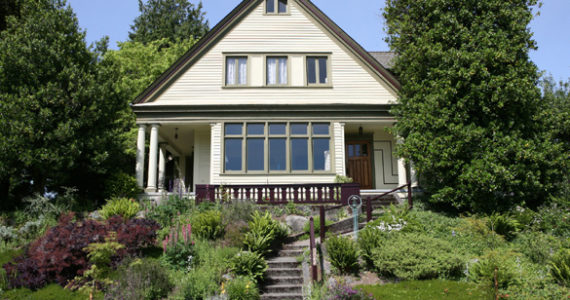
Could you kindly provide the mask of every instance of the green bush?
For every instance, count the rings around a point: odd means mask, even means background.
[[[163,262],[167,265],[173,268],[183,270],[187,270],[192,267],[195,262],[195,255],[194,246],[191,242],[185,243],[182,241],[177,241],[168,244],[162,258]]]
[[[550,272],[552,276],[558,283],[567,287],[570,287],[570,249],[561,249],[553,256],[551,261],[549,265],[550,265]]]
[[[101,215],[104,219],[108,219],[116,215],[118,215],[126,219],[129,219],[133,217],[139,212],[140,206],[134,199],[120,198],[113,198],[107,201],[107,202],[100,210]]]
[[[246,222],[240,221],[235,221],[237,222],[227,224],[225,229],[225,233],[223,243],[224,246],[241,247],[244,245],[245,234],[248,230],[248,226]]]
[[[501,250],[491,250],[483,256],[475,263],[469,266],[469,278],[474,281],[482,284],[490,288],[494,286],[495,268],[497,271],[497,280],[500,288],[507,288],[509,285],[516,284],[520,276],[517,273],[517,261],[516,263],[517,254],[511,251]]]
[[[421,279],[448,278],[459,277],[462,273],[464,265],[464,261],[460,255],[454,253],[452,245],[447,241],[415,233],[392,233],[387,235],[388,239],[372,252],[375,268],[378,273],[384,276],[391,277],[396,277],[404,280]]]
[[[108,198],[136,198],[142,191],[139,187],[135,176],[130,175],[123,172],[112,173],[105,182],[105,197]]]
[[[180,289],[181,298],[186,299],[205,299],[217,293],[219,289],[221,279],[219,274],[205,265],[195,269],[188,273],[183,279],[179,287]]]
[[[356,286],[356,289],[361,289],[373,295],[374,299],[393,300],[413,300],[417,299],[428,300],[455,299],[453,300],[472,300],[491,299],[491,294],[485,289],[481,289],[479,286],[472,283],[443,280],[423,280],[405,281],[393,284],[375,285],[362,285]]]
[[[59,285],[54,283],[55,284],[50,284],[42,288],[35,291],[26,288],[22,288],[14,289],[6,291],[2,296],[1,294],[2,299],[21,300],[39,299],[44,300],[59,300],[63,299],[68,300],[86,300],[86,295],[82,293],[73,291],[66,289]],[[97,293],[98,294],[94,294],[94,299],[101,299],[103,298],[101,294]]]
[[[513,218],[506,214],[495,213],[490,216],[487,221],[487,225],[490,230],[505,237],[509,241],[513,239],[516,235],[519,230],[520,225],[517,220],[518,219]]]
[[[170,280],[167,270],[162,267],[155,259],[137,259],[131,262],[126,262],[118,268],[115,283],[108,290],[105,296],[109,299],[115,299],[134,300],[143,299],[148,300],[161,299],[165,298],[172,289],[173,285]]]
[[[320,218],[321,217],[317,216],[313,218],[314,226],[314,230],[315,236],[319,236],[320,232]],[[306,234],[310,234],[310,221],[307,221],[304,226],[303,231]],[[333,222],[325,218],[325,226],[329,226],[329,225],[333,224]]]
[[[192,210],[194,206],[194,200],[187,198],[181,198],[177,196],[173,195],[168,197],[168,199],[159,205],[157,205],[153,202],[148,200],[144,202],[144,207],[148,218],[154,219],[156,221],[161,224],[163,228],[167,228],[173,225],[173,219],[177,218],[179,214],[183,215]]]
[[[537,220],[537,227],[542,231],[546,233],[561,237],[566,237],[570,236],[570,208],[568,205],[564,206],[555,204],[548,206],[544,206],[539,209],[536,216]]]
[[[212,210],[208,210],[198,214],[193,220],[192,226],[194,232],[197,236],[211,240],[218,239],[224,235],[224,226],[222,222],[222,217],[221,212]]]
[[[561,243],[557,239],[550,235],[539,232],[528,232],[519,234],[515,240],[513,241],[515,248],[529,258],[533,263],[542,264],[546,263],[550,258],[553,252],[554,252],[561,247]]]
[[[228,282],[225,286],[225,291],[227,294],[229,300],[256,300],[260,299],[259,291],[255,283],[251,278],[244,276],[239,276]]]
[[[254,252],[247,251],[243,251],[238,253],[230,260],[229,264],[231,272],[236,275],[241,276],[246,276],[252,279],[256,282],[258,282],[264,278],[264,274],[268,267],[267,263],[263,257],[259,254]]]
[[[361,256],[366,264],[367,268],[373,268],[374,263],[373,250],[381,246],[387,237],[386,236],[387,234],[374,226],[367,226],[358,233],[358,245],[360,250]]]
[[[272,249],[280,245],[287,236],[288,232],[287,226],[273,219],[271,214],[268,212],[262,215],[259,211],[255,211],[252,216],[252,220],[248,223],[250,231],[245,234],[244,240],[244,244],[249,251],[257,252],[263,255],[270,253]]]
[[[331,264],[339,273],[344,274],[349,274],[357,272],[359,268],[358,259],[358,249],[357,245],[355,241],[348,237],[339,236],[335,236],[330,238],[326,241],[326,248],[329,258]]]

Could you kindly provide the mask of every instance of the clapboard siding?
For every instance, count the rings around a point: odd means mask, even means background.
[[[202,128],[196,129],[194,137],[195,138],[194,145],[194,184],[210,184],[210,151],[211,147],[210,142],[210,131],[208,127],[200,127]]]
[[[296,6],[295,1],[291,1],[290,15],[282,16],[269,16],[263,14],[263,5],[259,6],[247,16],[171,85],[153,102],[141,105],[184,105],[239,104],[324,104],[337,103],[360,104],[387,104],[396,102],[396,95],[381,79],[376,77],[367,69],[343,46]],[[300,59],[292,57],[301,53],[332,53],[330,57],[332,66],[332,88],[308,88],[304,87],[276,88],[259,87],[223,89],[224,54],[233,53],[288,53],[294,66],[289,69],[291,73],[290,82],[296,85],[304,85],[304,60],[300,65]],[[264,81],[264,63],[250,58],[249,74],[250,84],[262,85]]]

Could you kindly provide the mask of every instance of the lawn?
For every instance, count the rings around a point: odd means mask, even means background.
[[[428,300],[432,299],[437,300],[442,299],[471,300],[492,299],[492,295],[488,293],[475,284],[471,283],[445,280],[416,280],[412,281],[406,281],[398,283],[381,285],[362,285],[355,287],[362,290],[367,294],[372,294],[375,299],[389,300],[393,299],[404,300]]]

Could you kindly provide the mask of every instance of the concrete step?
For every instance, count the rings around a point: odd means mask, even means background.
[[[269,269],[276,268],[295,268],[297,267],[301,264],[298,262],[296,257],[276,257],[278,258],[274,258],[267,261]]]
[[[293,294],[291,293],[274,293],[272,294],[262,294],[261,297],[262,300],[303,300],[303,296],[302,293]]]
[[[283,250],[291,250],[304,249],[308,247],[308,246],[300,244],[287,244],[283,245]]]
[[[267,278],[284,277],[289,277],[302,276],[302,270],[299,268],[269,268],[266,272]]]
[[[286,249],[278,251],[278,256],[281,257],[296,257],[301,255],[304,253],[305,249]]]
[[[270,294],[281,294],[285,293],[292,294],[302,294],[302,288],[303,288],[302,284],[296,284],[294,285],[269,285],[264,287],[264,289],[265,293]]]
[[[276,276],[272,277],[269,277],[266,279],[266,283],[272,285],[286,285],[291,284],[289,285],[298,284],[303,284],[303,278],[300,276]]]

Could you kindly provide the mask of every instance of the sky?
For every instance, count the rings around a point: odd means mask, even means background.
[[[531,58],[546,75],[552,75],[555,80],[570,81],[570,16],[570,0],[544,0],[540,13],[532,22],[530,26],[539,49],[530,53]],[[381,10],[384,6],[384,0],[350,0],[350,7],[347,0],[312,0],[319,8],[368,51],[386,51],[390,49],[384,41],[384,22],[381,16]],[[91,43],[98,40],[104,36],[109,36],[111,48],[117,49],[117,42],[126,41],[130,27],[138,14],[138,0],[67,0],[77,15],[80,25],[87,33],[87,42]],[[203,0],[203,7],[211,28],[241,2],[241,0]],[[192,0],[193,4],[198,1]]]

